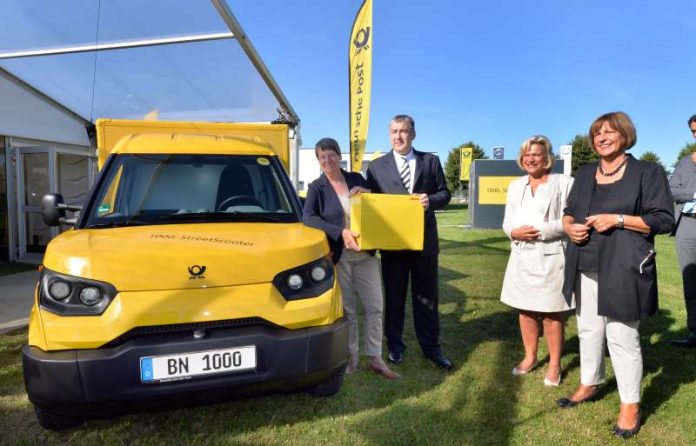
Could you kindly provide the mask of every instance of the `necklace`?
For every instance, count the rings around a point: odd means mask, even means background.
[[[599,173],[604,176],[609,177],[614,175],[620,171],[622,167],[626,165],[628,161],[628,157],[624,157],[624,160],[613,170],[609,172],[606,172],[603,170],[601,161],[599,162],[598,167]]]

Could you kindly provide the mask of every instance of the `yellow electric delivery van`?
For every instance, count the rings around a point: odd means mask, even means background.
[[[63,203],[59,194],[47,195],[43,203],[44,218],[48,224],[70,223],[74,226],[48,243],[30,317],[28,345],[23,348],[23,367],[26,389],[40,425],[52,429],[68,428],[91,416],[160,407],[166,404],[194,404],[233,395],[303,389],[316,396],[332,395],[340,389],[348,353],[347,328],[342,316],[341,298],[324,233],[302,225],[300,202],[285,171],[289,159],[287,124],[226,124],[112,120],[98,120],[96,126],[101,171],[87,200],[81,208]],[[71,220],[66,212],[79,210]]]

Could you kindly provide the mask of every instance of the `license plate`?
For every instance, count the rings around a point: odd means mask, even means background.
[[[240,347],[170,355],[140,358],[141,381],[147,383],[186,379],[193,377],[214,374],[247,371],[256,369],[256,350],[255,346]]]

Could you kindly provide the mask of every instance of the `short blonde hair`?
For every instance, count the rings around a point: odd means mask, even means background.
[[[524,156],[531,147],[532,145],[537,144],[543,147],[543,150],[546,160],[544,168],[547,172],[550,172],[554,163],[554,159],[552,151],[552,145],[549,139],[542,135],[535,135],[524,141],[521,146],[516,160],[519,167],[524,170],[522,162]]]
[[[624,139],[624,143],[621,148],[623,150],[627,150],[634,146],[637,140],[637,136],[634,124],[628,115],[623,112],[610,112],[598,117],[592,124],[588,133],[588,138],[590,146],[595,150],[594,141],[594,136],[605,122],[609,124],[610,127],[620,133]]]

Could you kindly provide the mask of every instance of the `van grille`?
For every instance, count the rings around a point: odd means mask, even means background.
[[[213,321],[190,323],[137,327],[134,328],[105,344],[100,348],[112,348],[123,344],[132,339],[137,337],[158,334],[182,332],[187,332],[195,330],[204,329],[233,328],[256,326],[276,327],[278,326],[264,319],[256,317],[247,318]]]

